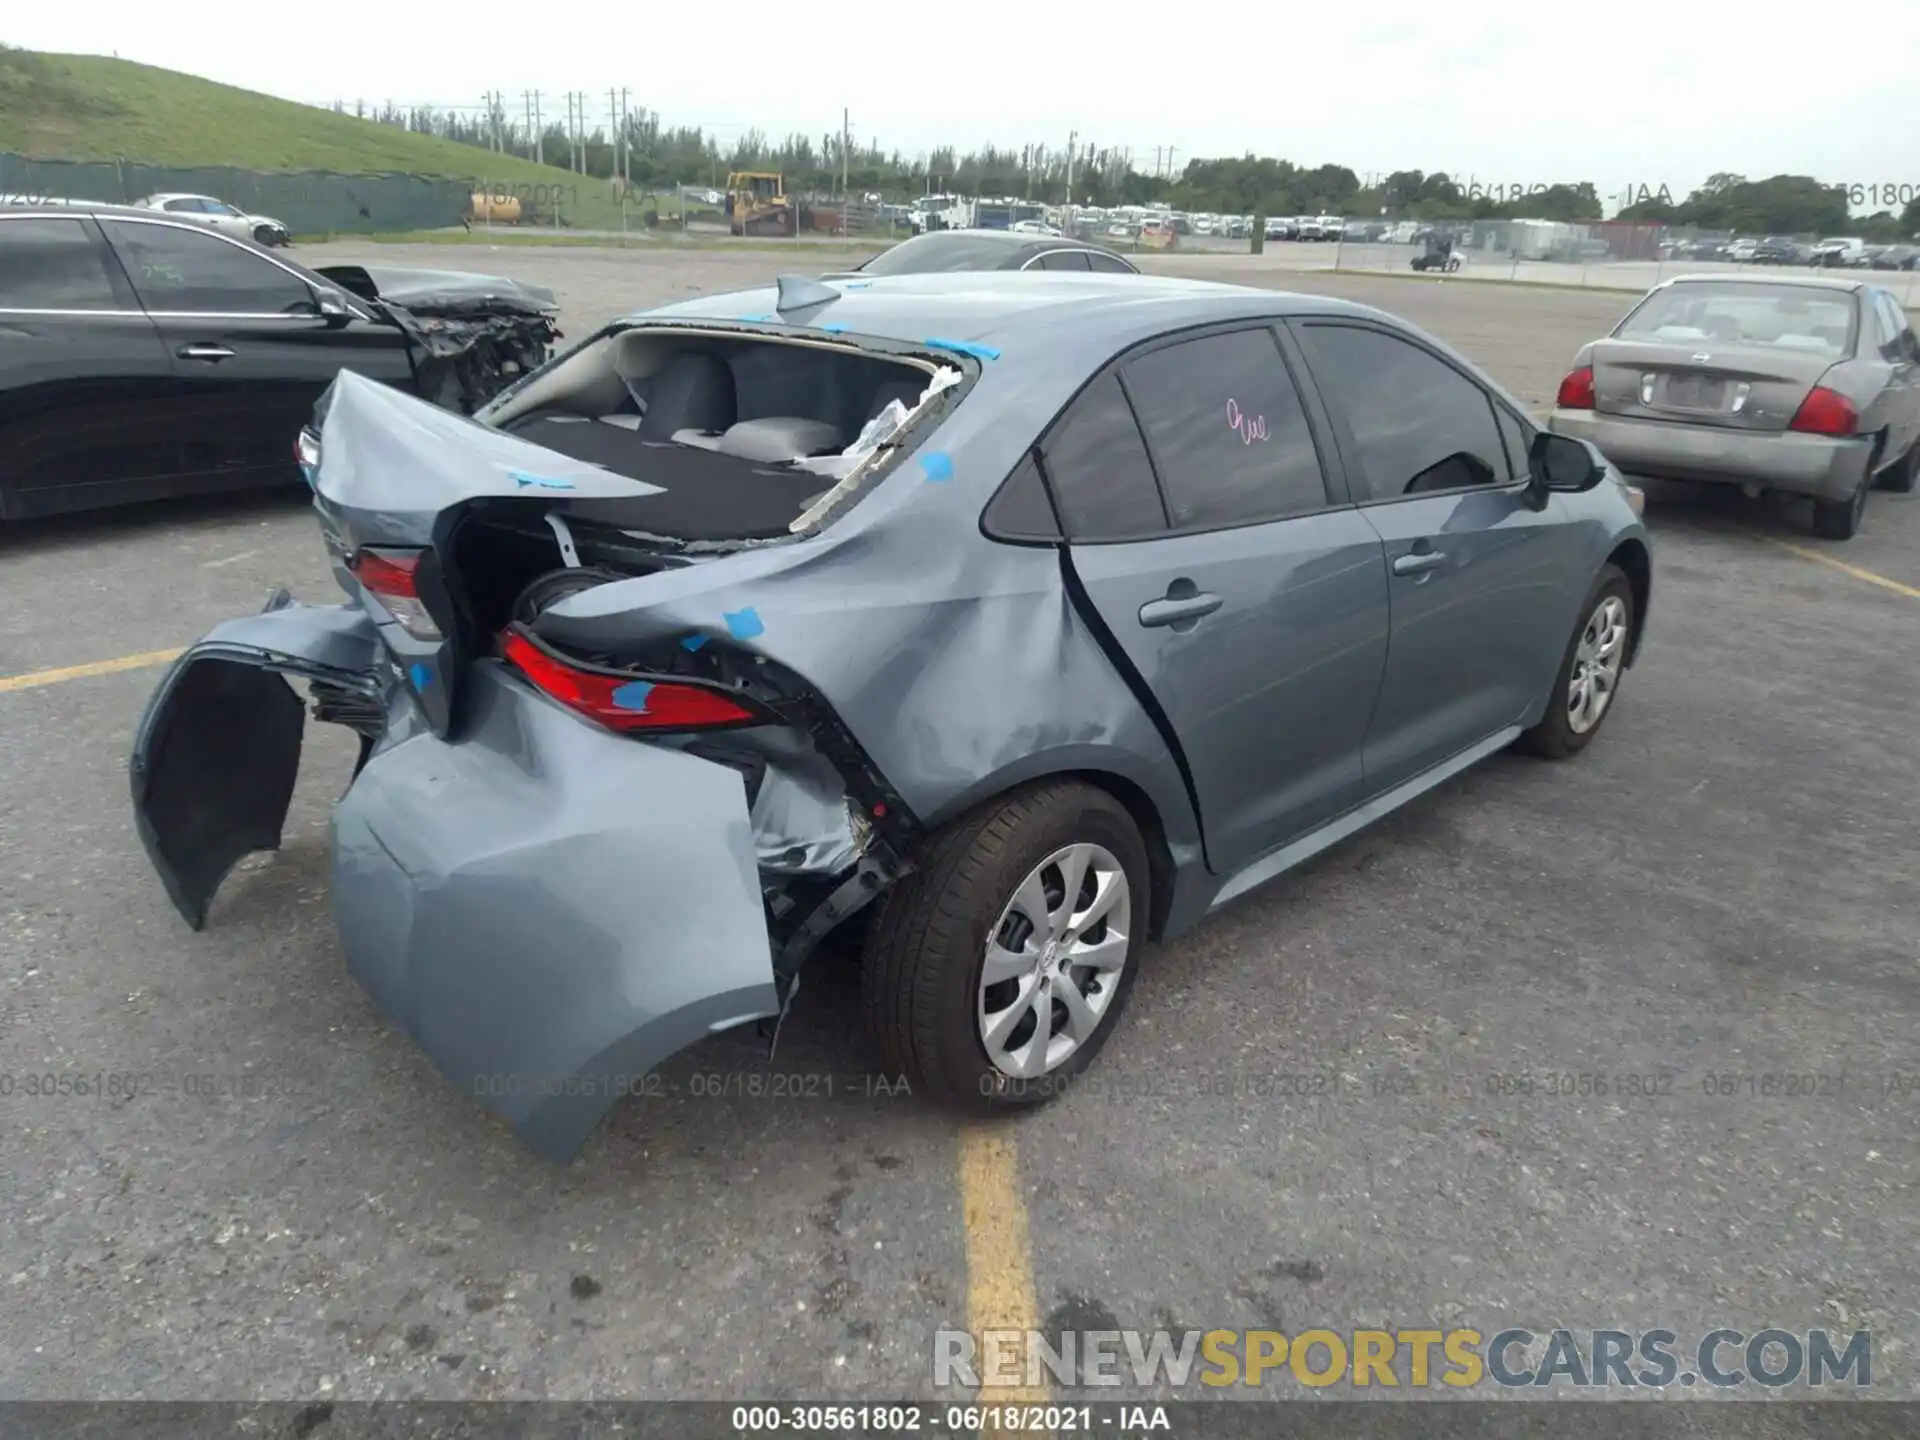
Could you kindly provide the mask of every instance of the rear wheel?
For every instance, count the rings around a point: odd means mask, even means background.
[[[1127,811],[1106,792],[1080,782],[1051,781],[1033,785],[991,802],[931,836],[916,857],[916,869],[888,893],[866,943],[862,969],[863,1009],[889,1074],[898,1074],[948,1108],[981,1115],[1031,1108],[1059,1093],[1094,1060],[1118,1021],[1134,982],[1148,914],[1148,868],[1144,842]]]
[[[1626,653],[1634,622],[1634,594],[1628,578],[1616,565],[1605,565],[1581,613],[1582,618],[1568,646],[1542,720],[1519,738],[1518,746],[1526,752],[1550,759],[1566,758],[1586,748],[1610,712],[1624,672]]]
[[[254,237],[257,243],[266,248],[271,248],[278,243],[275,231],[266,226],[259,226],[254,229]]]
[[[1866,505],[1868,493],[1874,485],[1871,473],[1862,476],[1852,495],[1846,499],[1834,501],[1815,500],[1813,514],[1813,530],[1818,537],[1834,540],[1846,540],[1852,538],[1858,531]]]

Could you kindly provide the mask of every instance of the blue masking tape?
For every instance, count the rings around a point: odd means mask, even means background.
[[[871,287],[871,281],[865,280],[852,281],[844,282],[842,288],[846,290],[866,289]]]
[[[731,634],[737,639],[745,640],[751,639],[764,633],[765,627],[754,608],[748,607],[740,611],[725,613],[723,617]]]
[[[623,709],[642,713],[646,711],[648,698],[653,687],[650,682],[635,681],[622,685],[614,690],[610,697],[613,704]]]
[[[537,487],[561,490],[570,490],[574,489],[573,482],[536,475],[515,469],[508,469],[508,475],[520,487]]]
[[[423,690],[430,685],[432,678],[432,672],[428,666],[420,662],[415,662],[408,669],[409,678],[416,690]]]
[[[936,451],[921,457],[920,462],[926,480],[930,482],[943,482],[953,479],[954,469],[950,455],[943,451]]]
[[[755,314],[738,317],[741,323],[772,323],[776,318],[770,314]]]
[[[922,343],[932,347],[941,348],[989,361],[999,359],[1000,350],[974,342],[930,337]]]
[[[708,642],[709,637],[703,634],[694,634],[684,637],[680,642],[681,647],[690,652],[696,652]]]

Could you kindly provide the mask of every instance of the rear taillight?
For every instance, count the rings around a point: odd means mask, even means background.
[[[418,593],[416,578],[423,551],[370,548],[363,548],[353,555],[349,568],[361,584],[408,634],[422,640],[442,639],[441,631]]]
[[[1594,374],[1591,366],[1581,366],[1569,372],[1560,384],[1556,400],[1556,407],[1564,409],[1593,409],[1595,404]]]
[[[502,655],[542,692],[586,717],[617,731],[677,731],[717,729],[770,723],[770,717],[716,688],[680,679],[609,672],[571,663],[542,648],[516,627],[502,636]]]
[[[1823,386],[1815,386],[1800,405],[1788,428],[1793,431],[1828,436],[1849,436],[1855,434],[1859,420],[1859,412],[1852,402],[1842,395]]]

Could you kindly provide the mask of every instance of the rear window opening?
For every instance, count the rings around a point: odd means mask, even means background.
[[[564,361],[486,416],[487,423],[545,448],[657,487],[662,493],[617,500],[576,501],[562,507],[567,516],[670,541],[693,543],[755,542],[781,538],[817,523],[831,494],[868,473],[933,398],[963,378],[957,368],[859,351],[848,345],[741,335],[722,331],[636,329],[615,333]]]
[[[1705,342],[1771,347],[1835,357],[1848,353],[1853,343],[1854,309],[1852,296],[1845,291],[1775,284],[1730,282],[1675,285],[1654,293],[1620,325],[1618,337],[1666,343]]]
[[[484,417],[485,423],[550,450],[657,487],[658,492],[625,499],[567,499],[543,494],[539,506],[518,498],[477,501],[464,510],[447,542],[449,585],[471,649],[484,652],[514,620],[527,624],[570,592],[809,532],[883,471],[888,460],[963,381],[961,369],[934,361],[870,354],[846,345],[695,329],[619,331],[583,348],[505,399]]]

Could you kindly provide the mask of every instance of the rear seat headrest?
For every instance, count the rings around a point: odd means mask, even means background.
[[[639,432],[646,439],[667,439],[679,430],[724,431],[733,425],[737,417],[737,396],[732,373],[724,361],[711,354],[694,352],[678,355],[652,380],[651,392]]]

